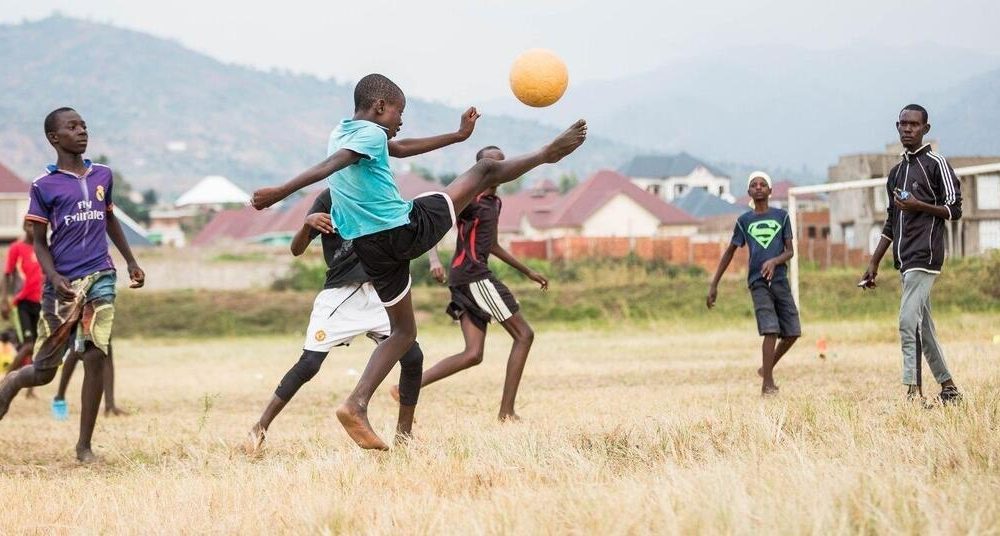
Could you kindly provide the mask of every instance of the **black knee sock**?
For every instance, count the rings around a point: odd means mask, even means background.
[[[319,370],[327,354],[320,352],[304,350],[302,356],[284,376],[275,391],[275,395],[283,401],[287,402],[294,396],[301,386],[313,378]]]
[[[418,400],[421,382],[423,355],[418,343],[414,342],[412,346],[400,360],[401,370],[400,374],[399,387],[400,404],[407,406],[415,406]]]

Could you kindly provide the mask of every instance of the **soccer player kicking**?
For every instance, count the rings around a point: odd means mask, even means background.
[[[418,140],[390,141],[400,130],[406,97],[397,85],[382,75],[372,74],[361,79],[355,89],[355,110],[353,118],[343,120],[331,133],[327,159],[280,186],[256,190],[252,199],[254,208],[263,209],[283,199],[302,188],[328,177],[334,206],[332,219],[342,236],[353,241],[355,251],[387,310],[391,326],[391,335],[375,349],[356,387],[336,411],[338,419],[355,442],[363,448],[384,450],[388,448],[372,429],[367,416],[368,404],[375,391],[395,364],[414,343],[417,331],[410,292],[409,262],[432,248],[455,223],[455,211],[461,211],[486,189],[514,180],[541,164],[557,162],[580,146],[586,139],[586,123],[580,120],[544,147],[526,155],[501,161],[482,159],[446,187],[444,191],[425,194],[412,201],[403,201],[394,182],[388,161],[389,156],[405,157],[425,152],[466,139],[461,132]],[[474,122],[479,114],[471,108],[462,119]]]
[[[491,271],[488,264],[490,254],[494,255],[540,285],[542,290],[548,290],[548,280],[526,266],[501,246],[497,240],[498,222],[502,204],[494,186],[480,195],[459,214],[457,244],[451,265],[449,286],[452,299],[445,312],[460,323],[466,347],[461,353],[445,358],[426,371],[422,377],[421,388],[482,362],[487,326],[494,319],[514,338],[509,356],[498,418],[502,421],[519,421],[514,406],[519,384],[535,334],[519,311],[519,305],[511,292]],[[476,156],[477,161],[487,158],[499,161],[505,159],[504,154],[497,146],[489,146],[479,151]],[[440,262],[435,247],[430,256],[432,271],[439,273]],[[392,389],[393,397],[398,397],[398,385]]]
[[[331,196],[328,188],[320,194],[312,205],[304,224],[294,236],[290,247],[293,255],[298,256],[305,252],[310,242],[320,235],[324,258],[328,268],[324,288],[316,297],[307,330],[302,355],[283,377],[259,419],[249,432],[244,447],[245,454],[252,456],[260,454],[270,424],[302,386],[315,376],[332,348],[347,345],[357,336],[364,334],[377,343],[388,337],[390,330],[389,317],[354,252],[351,240],[343,239],[333,228],[331,217]],[[395,441],[401,442],[410,436],[419,392],[423,356],[418,343],[414,343],[401,360],[399,410]]]

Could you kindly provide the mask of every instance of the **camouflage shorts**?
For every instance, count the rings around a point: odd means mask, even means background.
[[[88,340],[107,355],[109,347],[114,318],[114,309],[116,274],[114,270],[104,270],[70,282],[77,294],[83,296],[84,309],[77,330],[76,338],[79,346]],[[76,302],[60,300],[55,288],[47,281],[43,291],[41,318],[38,324],[34,366],[39,369],[55,368],[59,366],[68,348],[45,353],[43,356],[39,351],[45,342],[67,319]]]

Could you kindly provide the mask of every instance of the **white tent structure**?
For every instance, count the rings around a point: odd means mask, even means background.
[[[205,177],[189,190],[180,196],[175,204],[176,207],[208,205],[247,204],[250,199],[250,195],[223,176],[212,175]]]

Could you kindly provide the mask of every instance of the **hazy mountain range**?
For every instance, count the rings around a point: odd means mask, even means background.
[[[223,63],[171,41],[116,27],[58,16],[38,21],[0,27],[0,64],[6,66],[0,81],[0,160],[27,178],[34,177],[53,156],[43,134],[42,122],[46,113],[59,106],[70,105],[83,113],[91,132],[90,155],[107,154],[114,166],[139,188],[153,187],[168,194],[180,192],[207,174],[224,174],[245,188],[282,180],[324,158],[330,128],[353,112],[353,85],[283,72],[268,72]],[[512,154],[536,148],[562,130],[533,122],[485,113],[470,141],[405,161],[438,172],[462,171],[473,163],[475,152],[484,145],[497,144]],[[558,165],[545,168],[545,176],[558,177],[563,171],[584,174],[601,167],[620,167],[636,150],[597,134],[585,146]],[[407,105],[402,136],[421,136],[457,130],[462,110],[410,96]]]
[[[478,147],[494,143],[513,153],[532,149],[553,136],[561,127],[582,116],[590,120],[592,137],[584,147],[561,164],[541,173],[552,178],[569,171],[582,177],[602,167],[619,168],[637,153],[688,151],[729,172],[740,189],[745,171],[759,166],[803,182],[819,181],[840,153],[879,150],[894,139],[893,121],[900,105],[916,100],[930,107],[933,132],[945,154],[1000,154],[1000,137],[992,132],[1000,113],[1000,58],[933,46],[893,49],[858,46],[847,50],[819,52],[787,47],[752,48],[667,64],[656,71],[604,82],[573,83],[562,101],[545,110],[528,109],[509,98],[481,103],[484,114],[471,141],[408,161],[436,172],[457,172],[469,166]],[[91,155],[104,154],[138,189],[151,187],[172,196],[208,174],[224,174],[247,189],[282,180],[325,156],[326,138],[332,126],[352,111],[352,83],[226,64],[171,41],[112,26],[58,16],[38,21],[0,27],[0,59],[6,70],[0,81],[0,160],[29,179],[53,156],[40,126],[45,113],[61,104],[77,107],[91,125]],[[422,136],[456,129],[461,109],[409,96],[402,136]]]

